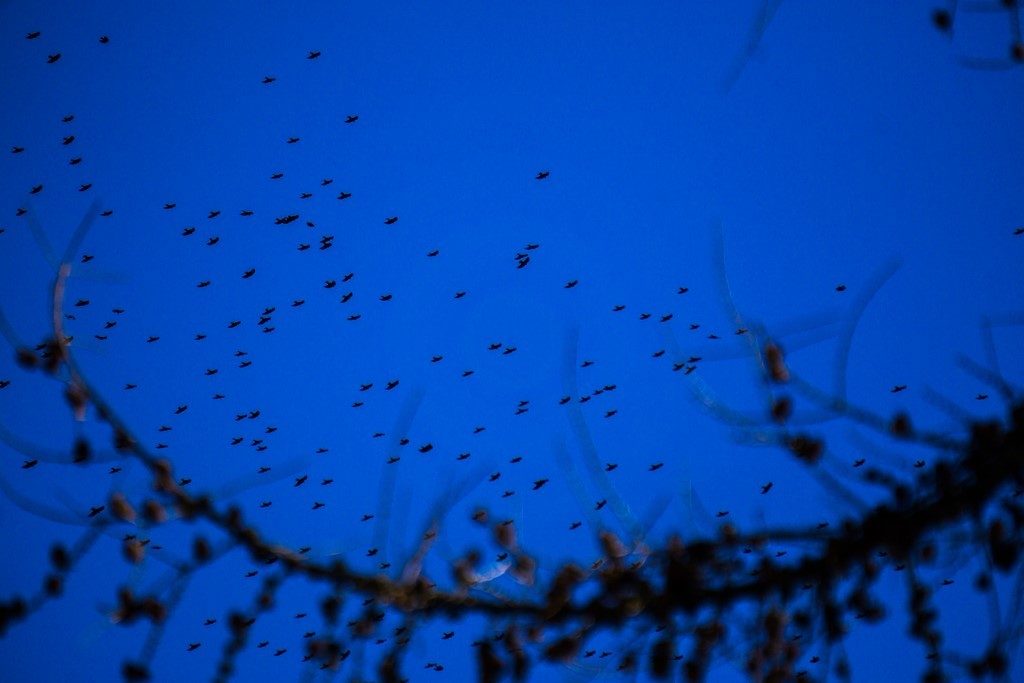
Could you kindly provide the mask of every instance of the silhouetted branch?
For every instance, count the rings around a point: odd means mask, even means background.
[[[208,495],[193,496],[174,481],[170,463],[147,452],[78,369],[60,328],[61,316],[55,315],[49,358],[39,358],[38,365],[51,375],[66,367],[70,375],[68,402],[80,419],[89,404],[113,429],[116,449],[140,461],[149,471],[156,498],[140,501],[150,524],[165,523],[167,505],[184,521],[203,519],[221,530],[229,546],[242,546],[254,560],[282,566],[264,586],[254,615],[270,607],[276,588],[296,575],[331,586],[337,595],[355,591],[383,609],[424,619],[475,614],[509,619],[525,628],[568,629],[571,635],[547,645],[546,658],[565,660],[571,642],[639,617],[665,626],[709,610],[712,616],[698,620],[691,638],[693,651],[685,658],[688,678],[706,671],[713,653],[727,637],[722,624],[739,616],[741,604],[773,602],[812,632],[820,628],[829,643],[841,639],[843,615],[851,611],[878,616],[868,590],[878,574],[877,555],[909,568],[932,559],[918,556],[928,539],[963,521],[987,519],[981,544],[994,571],[1006,572],[1018,566],[1024,532],[1024,508],[1011,497],[999,498],[1024,481],[1024,406],[1016,405],[1005,423],[976,424],[966,443],[928,433],[893,431],[892,423],[814,388],[787,371],[781,353],[765,353],[765,368],[774,382],[791,382],[800,394],[873,430],[922,443],[947,454],[917,473],[912,487],[892,481],[890,498],[837,527],[771,531],[746,535],[727,524],[718,536],[689,541],[673,540],[665,548],[641,551],[624,545],[609,531],[600,532],[604,555],[590,572],[564,567],[548,585],[536,585],[536,597],[516,598],[445,589],[425,579],[420,567],[435,532],[426,533],[420,549],[397,580],[352,569],[342,558],[320,563],[265,539],[237,507],[222,508]],[[188,576],[210,560],[211,550],[197,550],[195,564],[177,570],[169,599],[160,601],[158,589],[142,600],[123,594],[120,611],[125,622],[147,614],[155,625],[140,662],[126,666],[126,679],[140,679],[158,642],[161,622],[184,592]],[[813,469],[824,453],[825,444],[811,436],[787,433],[783,425],[778,432],[777,443]],[[494,527],[497,543],[512,555],[513,572],[531,578],[534,560],[518,547],[512,523],[500,522]],[[218,677],[228,678],[252,617],[234,616],[231,621],[233,637],[218,668]],[[116,492],[108,504],[104,524],[135,519],[134,505]],[[794,561],[779,560],[766,551],[771,543],[808,541],[812,547]],[[3,627],[26,617],[34,603],[5,602]],[[761,662],[780,632],[765,619],[767,640],[751,654]],[[574,590],[590,581],[604,587],[593,598],[574,600]],[[54,286],[56,310],[69,269],[62,266]],[[936,647],[929,620],[922,616],[921,636],[929,647]],[[847,585],[861,586],[844,605],[836,591]],[[989,507],[999,500],[1012,517],[1004,520]],[[397,666],[394,652],[381,662],[386,672]],[[919,594],[921,584],[908,573],[911,596]],[[927,602],[913,598],[912,609],[927,611]],[[793,661],[775,662],[773,671],[787,670]],[[471,571],[463,577],[464,587],[474,587]],[[821,621],[805,619],[821,608]],[[811,603],[801,598],[810,587]],[[745,550],[759,550],[747,561]],[[491,662],[486,647],[481,657]]]

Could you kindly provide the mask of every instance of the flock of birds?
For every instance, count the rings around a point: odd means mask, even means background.
[[[270,435],[278,433],[278,426],[261,422],[262,410],[253,407],[233,414],[238,433],[227,444],[233,448],[247,446],[259,455],[268,452]],[[356,305],[357,272],[323,275],[322,288],[349,310]],[[116,305],[97,327],[86,332],[98,344],[119,342],[118,333],[127,308]],[[69,112],[59,119],[69,131],[57,141],[58,148],[66,151],[68,165],[79,166],[84,158],[74,131],[75,115]],[[553,406],[583,405],[616,391],[618,385],[610,381],[582,395],[551,396],[541,399]],[[393,392],[402,384],[399,377],[380,382],[364,382],[354,389],[357,396],[350,405],[354,411],[364,407],[372,392]],[[703,359],[696,355],[673,359],[664,347],[651,352],[653,359],[670,358],[670,371],[687,375],[697,372]],[[215,248],[222,240],[216,232],[187,224],[180,231],[181,239],[195,241],[207,248]],[[85,313],[97,307],[88,297],[65,301],[64,317],[70,330]],[[276,306],[263,307],[255,320],[255,328],[262,334],[274,334],[282,314]],[[516,250],[509,269],[525,270],[535,258],[542,244],[530,241]],[[174,418],[201,408],[195,401],[170,407],[167,421],[155,426],[159,436],[176,429]],[[336,484],[333,476],[311,478],[308,472],[295,477],[291,488],[330,487]],[[334,245],[334,235],[324,233],[317,241],[299,242],[295,248],[300,252],[330,250]],[[284,226],[298,222],[313,230],[317,223],[299,213],[290,212],[271,217],[273,225]],[[516,353],[517,346],[481,338],[480,345],[495,355],[507,356]],[[675,319],[674,313],[635,312],[637,320],[670,325]],[[238,348],[230,358],[222,359],[242,370],[253,367],[253,360],[245,349]],[[687,329],[711,343],[724,338],[697,322],[686,322]],[[88,253],[77,256],[76,275],[96,260],[102,261],[108,254]],[[254,467],[257,476],[273,475],[275,466],[267,454],[267,461]],[[554,475],[546,472],[532,481],[531,491],[539,491],[549,483]],[[161,334],[150,334],[138,340],[124,339],[124,344],[159,344]],[[634,314],[625,304],[615,302],[608,307],[610,314],[618,316]],[[26,144],[11,144],[10,154],[29,157],[34,151]],[[312,514],[327,507],[327,496],[315,495],[309,509]],[[270,647],[270,641],[262,640],[255,646],[281,656],[288,652],[288,647]],[[259,277],[258,268],[250,267],[234,275],[244,281]],[[523,398],[514,408],[516,416],[527,413],[535,403]],[[90,519],[104,513],[106,506],[98,503],[82,513]],[[27,188],[29,197],[44,193],[44,182],[32,182]],[[345,126],[366,125],[358,114],[348,114],[343,120]],[[222,374],[223,364],[212,364],[203,371],[205,378]],[[428,441],[412,445],[422,455],[435,450],[435,444]],[[243,219],[261,220],[253,209],[243,208],[236,214]],[[551,170],[538,170],[533,179],[539,183],[550,182]],[[397,215],[382,215],[381,222],[386,227],[395,226],[401,218]],[[253,81],[272,88],[278,77],[269,74]],[[376,300],[384,305],[394,299],[392,291],[376,293]],[[307,298],[294,298],[281,308],[299,308],[306,305]],[[502,488],[495,495],[502,500],[517,495],[515,488]],[[261,510],[271,509],[275,502],[269,498],[256,501],[253,506]],[[572,291],[582,284],[578,278],[566,279],[561,288]],[[54,65],[62,60],[61,51],[46,54],[45,63]],[[345,313],[346,320],[355,324],[364,317],[360,310]],[[172,213],[179,210],[174,200],[153,208]],[[586,650],[584,657],[604,658],[612,654],[608,651]],[[574,531],[584,526],[582,519],[565,520],[565,527]],[[160,436],[149,447],[158,452],[170,447]],[[21,463],[24,470],[36,469],[40,459],[30,458]],[[660,472],[666,463],[656,461],[645,466],[650,473]],[[600,412],[604,419],[613,419],[619,410],[611,406]],[[93,183],[83,180],[75,189],[83,194],[93,189]],[[445,361],[443,353],[426,354],[431,365]],[[244,326],[241,318],[224,321],[227,330]],[[760,486],[760,495],[769,495],[775,484],[768,480]],[[209,337],[206,331],[194,331],[193,341],[200,344]],[[341,189],[336,196],[337,201],[351,200],[353,192]],[[193,283],[201,290],[214,285],[213,277]],[[223,214],[219,208],[208,212],[205,220],[212,222]],[[604,473],[609,474],[620,468],[617,462],[604,463]],[[488,476],[489,483],[499,483],[503,473],[499,469]],[[305,56],[309,61],[321,60],[322,52],[314,49]],[[375,519],[375,513],[365,513],[353,522],[364,523]],[[187,652],[199,650],[203,642],[198,639],[186,645]],[[592,502],[595,512],[608,506],[607,498]],[[39,41],[43,33],[34,30],[24,37],[29,41]],[[366,558],[379,556],[380,547],[365,548]],[[27,205],[17,207],[15,217],[25,217],[30,211]],[[137,391],[140,382],[125,382],[124,392]],[[270,182],[284,179],[282,171],[267,173]],[[387,458],[386,465],[398,465],[402,456],[395,454]],[[323,177],[319,186],[326,189],[334,184],[334,178]],[[460,368],[462,379],[475,375],[474,368]],[[454,639],[456,631],[444,630],[439,637],[444,640]],[[441,251],[435,248],[426,252],[426,258],[439,259]],[[450,296],[457,300],[467,296],[467,290],[455,290]],[[445,666],[431,660],[425,668],[442,671]],[[453,456],[456,461],[469,460],[472,453],[462,452]],[[750,332],[740,327],[724,335],[742,336]],[[284,144],[300,144],[301,136],[285,137]],[[212,393],[212,401],[222,401],[228,398],[220,391]],[[113,477],[122,473],[123,468],[116,464],[108,470]],[[13,380],[0,378],[0,389],[9,389]],[[908,390],[903,383],[891,387],[893,394]],[[866,459],[858,458],[850,464],[854,469],[863,466]],[[392,567],[386,559],[377,564],[382,572]],[[326,455],[329,449],[325,445],[315,449],[315,455]],[[217,624],[216,617],[203,620],[203,628]],[[580,363],[581,370],[594,365],[594,360],[586,359]],[[685,296],[690,288],[678,285],[676,295]],[[524,461],[522,456],[514,456],[508,463],[514,466]],[[410,445],[410,439],[402,436],[397,443],[402,447]],[[98,211],[99,217],[111,217],[113,209]],[[837,295],[847,291],[846,284],[835,285]],[[188,487],[193,480],[183,476],[178,483]],[[406,635],[401,627],[393,633],[398,640]],[[311,200],[313,193],[303,192],[298,199]],[[387,434],[375,430],[371,436],[378,440]],[[243,435],[258,424],[259,434]],[[727,517],[729,510],[718,510],[716,517]],[[100,36],[99,43],[110,44],[109,36]],[[496,558],[499,562],[507,559],[507,553],[499,553]],[[258,569],[245,573],[246,578],[256,577]],[[295,613],[295,619],[305,619],[307,613]],[[304,638],[312,637],[316,631],[304,631]],[[485,426],[476,426],[474,435],[485,430]],[[305,546],[298,550],[307,554],[312,548]],[[69,331],[68,341],[73,344],[75,335]],[[1024,228],[1018,228],[1015,235],[1024,234]],[[978,393],[978,401],[988,397]]]

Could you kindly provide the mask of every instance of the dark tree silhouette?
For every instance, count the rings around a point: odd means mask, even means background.
[[[477,615],[506,624],[495,632],[483,631],[474,643],[480,680],[524,679],[538,660],[567,663],[588,655],[588,640],[641,623],[651,636],[616,653],[620,671],[646,670],[652,677],[701,680],[716,657],[738,657],[751,680],[850,679],[851,664],[842,653],[842,641],[858,621],[877,622],[899,608],[908,611],[911,636],[921,642],[930,661],[923,680],[1005,679],[1024,625],[1019,598],[996,618],[984,652],[959,652],[940,629],[928,569],[953,557],[982,556],[986,568],[974,580],[979,599],[995,595],[999,583],[1012,584],[1018,598],[1024,585],[1024,404],[1009,383],[992,370],[964,360],[963,367],[991,385],[1005,401],[1004,419],[969,423],[960,437],[917,431],[906,413],[885,417],[848,403],[841,392],[825,392],[804,381],[787,363],[783,348],[762,329],[741,327],[763,369],[768,419],[746,418],[705,396],[714,411],[787,452],[843,495],[854,495],[819,468],[828,444],[794,409],[799,402],[888,437],[899,447],[924,447],[933,455],[910,478],[874,465],[862,467],[862,480],[878,488],[878,500],[854,516],[800,528],[746,531],[728,521],[708,537],[674,537],[657,546],[605,530],[599,534],[603,556],[591,564],[566,563],[546,582],[535,580],[536,557],[518,542],[514,523],[475,513],[483,535],[511,560],[510,574],[531,589],[527,597],[513,598],[484,590],[475,550],[453,562],[450,577],[427,577],[423,563],[438,529],[429,529],[399,578],[353,569],[343,556],[326,562],[308,559],[302,549],[277,546],[238,508],[207,494],[193,494],[175,474],[173,462],[150,452],[83,373],[64,329],[64,295],[73,259],[92,219],[90,214],[71,239],[52,288],[52,336],[36,348],[17,346],[17,363],[56,380],[75,419],[91,414],[110,428],[111,453],[83,437],[76,441],[66,461],[84,466],[99,458],[132,458],[146,467],[152,491],[131,497],[116,488],[89,510],[86,528],[72,547],[54,543],[37,594],[7,596],[0,607],[0,636],[48,601],[59,599],[70,572],[106,531],[175,523],[195,526],[190,558],[175,563],[170,580],[144,595],[121,588],[112,617],[119,624],[150,623],[150,635],[137,659],[123,663],[125,681],[146,680],[162,627],[186,590],[190,577],[223,553],[239,547],[270,569],[249,607],[238,607],[226,619],[230,635],[216,670],[216,680],[230,679],[236,658],[249,644],[249,627],[274,605],[277,592],[302,577],[323,594],[318,603],[330,634],[308,639],[306,657],[328,670],[343,668],[354,642],[376,639],[386,624],[398,623],[394,644],[374,662],[376,680],[400,681],[404,650],[423,622]],[[885,572],[902,572],[906,578],[905,605],[885,605],[875,587]],[[831,669],[812,674],[806,667],[808,645],[824,643]],[[147,554],[146,541],[132,532],[120,544],[126,560],[136,564]],[[14,502],[37,514],[54,514],[5,486]],[[361,600],[358,618],[340,624],[343,604]],[[33,466],[40,454],[24,444],[25,467]],[[570,339],[567,368],[578,366]],[[772,552],[780,546],[801,548],[800,553]],[[857,320],[853,319],[842,342],[847,346]]]

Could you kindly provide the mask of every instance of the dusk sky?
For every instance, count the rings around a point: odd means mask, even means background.
[[[529,595],[507,572],[489,531],[470,520],[477,508],[514,523],[544,582],[567,560],[587,567],[601,554],[596,534],[606,528],[639,547],[714,535],[723,518],[749,531],[839,522],[883,494],[860,479],[858,458],[906,478],[933,452],[894,441],[797,393],[794,419],[829,443],[820,468],[854,494],[845,498],[783,449],[768,442],[767,389],[755,349],[774,339],[799,380],[885,418],[905,410],[917,428],[962,437],[969,419],[1004,416],[1007,403],[963,361],[985,366],[1019,388],[1024,376],[1024,175],[1024,66],[1010,57],[1021,18],[995,0],[960,8],[947,32],[932,21],[943,2],[310,2],[46,3],[0,0],[0,332],[0,485],[0,599],[37,592],[53,542],[75,544],[114,489],[141,501],[150,476],[129,457],[73,466],[68,453],[77,435],[106,450],[111,431],[92,412],[76,423],[55,380],[17,367],[14,346],[34,346],[52,335],[52,283],[69,241],[83,219],[92,224],[72,256],[62,322],[89,383],[191,489],[237,505],[272,541],[398,578],[431,527],[437,530],[423,572],[450,584],[450,563],[476,547],[499,595]],[[69,577],[64,594],[0,637],[0,679],[7,681],[112,681],[145,647],[149,626],[112,624],[118,586],[167,593],[196,532],[217,540],[215,529],[178,520],[150,528],[111,524]],[[250,606],[268,569],[235,548],[191,578],[154,648],[153,681],[210,680],[227,639],[226,614]],[[304,633],[324,628],[317,606],[323,589],[295,579],[253,627],[234,681],[371,679],[382,645],[352,643],[352,655],[332,677],[301,664]],[[878,586],[891,609],[881,624],[854,623],[844,647],[856,681],[916,681],[928,654],[907,636],[902,575],[889,568]],[[472,642],[504,624],[440,619],[418,623],[403,672],[411,681],[473,680]],[[970,585],[978,566],[971,560],[929,568],[947,638],[971,652],[985,648],[990,606]],[[647,680],[615,671],[624,653],[652,635],[630,626],[589,643],[600,655],[531,670],[535,681]],[[822,680],[830,661],[823,642],[808,644],[801,668]],[[132,565],[120,553],[125,532],[151,539],[144,562]],[[717,662],[709,681],[744,680],[739,656]]]

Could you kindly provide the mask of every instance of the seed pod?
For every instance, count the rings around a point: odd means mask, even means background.
[[[91,457],[91,448],[88,442],[83,438],[77,438],[72,449],[72,459],[74,463],[79,464],[86,463]]]
[[[337,620],[342,604],[340,596],[336,595],[332,595],[325,598],[321,603],[321,611],[327,624],[334,624]]]
[[[168,460],[158,460],[153,467],[154,473],[154,482],[153,486],[154,490],[170,492],[177,488],[172,476],[172,469]]]
[[[44,589],[47,594],[52,597],[56,597],[62,592],[63,584],[62,578],[58,575],[54,574],[49,574],[44,581]]]
[[[126,683],[141,683],[150,680],[150,675],[147,667],[143,664],[132,662],[125,662],[122,666],[121,671],[122,677]]]
[[[67,571],[71,565],[71,558],[67,550],[60,544],[55,544],[50,551],[50,560],[55,569],[62,572]]]
[[[16,355],[16,362],[22,367],[28,369],[33,369],[38,365],[39,359],[35,352],[25,347],[17,348]]]
[[[599,537],[602,549],[605,556],[612,559],[618,559],[624,557],[629,554],[628,550],[618,537],[613,533],[609,531],[602,531]]]
[[[786,422],[791,415],[792,411],[792,400],[786,396],[781,396],[774,400],[771,406],[771,418],[777,423],[781,424]]]
[[[478,680],[484,683],[496,683],[500,680],[502,672],[504,668],[504,663],[497,655],[494,651],[493,645],[488,641],[483,641],[477,649]]]
[[[514,525],[510,522],[505,522],[495,525],[494,530],[495,539],[499,545],[508,550],[514,549],[516,545],[516,534]]]
[[[820,440],[802,435],[798,435],[789,439],[787,445],[791,451],[801,460],[808,464],[816,464],[821,457],[824,449],[824,443]]]
[[[135,447],[135,442],[129,434],[122,429],[119,428],[114,430],[114,447],[119,452],[126,452],[131,450]]]
[[[535,578],[536,566],[536,562],[533,558],[522,554],[515,557],[515,562],[510,573],[520,583],[526,585],[533,585]]]
[[[781,348],[773,343],[769,342],[764,348],[763,354],[765,362],[768,368],[771,379],[776,382],[781,383],[788,381],[789,377],[789,373],[784,361],[783,354]]]
[[[132,538],[126,538],[123,542],[122,547],[122,551],[128,561],[137,565],[143,560],[145,555],[144,546],[138,539]]]
[[[193,558],[198,562],[207,562],[211,557],[212,551],[208,542],[203,536],[197,536],[193,542]]]
[[[115,492],[110,499],[110,508],[113,515],[122,521],[130,523],[135,521],[136,515],[135,510],[120,492]]]
[[[670,677],[670,665],[672,658],[672,644],[671,640],[667,638],[663,638],[656,643],[651,649],[649,657],[649,670],[652,676],[657,679],[665,679]]]
[[[154,524],[160,524],[166,521],[167,515],[165,508],[157,501],[153,499],[147,499],[143,506],[143,515],[146,520]]]
[[[897,413],[893,418],[890,424],[890,430],[894,436],[905,437],[910,435],[912,431],[909,418],[905,413]]]
[[[88,398],[87,393],[83,387],[75,381],[70,381],[65,390],[65,398],[73,412],[76,420],[80,421],[84,419]]]
[[[568,664],[572,663],[578,653],[580,645],[580,641],[577,637],[571,636],[565,636],[555,641],[544,650],[544,658],[550,661]]]

